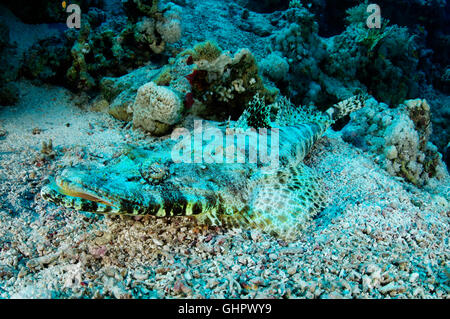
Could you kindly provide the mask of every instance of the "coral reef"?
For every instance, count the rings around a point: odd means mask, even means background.
[[[155,56],[160,55],[165,51],[167,44],[175,43],[181,38],[181,32],[180,7],[170,3],[158,6],[158,1],[153,1],[148,12],[146,3],[130,1],[124,3],[128,16],[119,16],[109,17],[101,10],[97,8],[91,8],[82,20],[81,30],[70,30],[66,31],[63,39],[47,39],[43,40],[31,48],[27,54],[23,68],[25,75],[47,81],[58,81],[61,74],[65,69],[64,83],[71,88],[78,90],[90,90],[97,87],[102,77],[107,76],[121,76],[138,67],[142,66]],[[128,7],[129,3],[136,5],[139,10],[133,10]]]
[[[373,98],[368,101],[365,108],[351,115],[352,120],[342,131],[343,139],[365,150],[377,155],[376,159],[392,176],[400,176],[419,187],[432,183],[434,178],[441,178],[444,174],[444,167],[436,146],[429,142],[431,131],[430,107],[425,99],[408,100],[398,107],[394,109],[389,108],[386,104],[378,102]]]
[[[71,63],[70,47],[68,45],[68,41],[66,38],[56,37],[57,36],[42,40],[41,40],[38,45],[35,45],[26,52],[24,56],[24,62],[20,71],[24,76],[46,82],[55,83],[64,83],[66,74],[66,70],[70,67]]]
[[[233,55],[227,51],[223,51],[215,42],[207,41],[198,44],[191,48],[183,51],[175,58],[169,60],[169,64],[164,67],[154,81],[157,85],[169,87],[183,97],[184,105],[189,112],[210,119],[218,119],[225,120],[229,118],[236,119],[240,116],[254,96],[258,94],[268,104],[273,103],[278,92],[277,88],[266,87],[260,75],[255,57],[248,49],[241,49]]]
[[[450,28],[448,22],[450,11],[449,7],[446,1],[436,0],[437,1],[407,0],[394,1],[390,0],[380,0],[376,2],[382,9],[382,17],[389,19],[394,24],[408,28],[408,32],[416,36],[415,40],[428,49],[421,50],[414,56],[420,60],[419,67],[426,75],[427,79],[435,85],[439,85],[440,80],[447,65],[450,64],[449,56],[450,44]],[[346,27],[342,22],[352,12],[355,17],[362,14],[367,14],[364,10],[370,2],[367,1],[363,2],[358,10],[346,11],[358,4],[353,0],[328,1],[302,0],[301,3],[307,5],[308,9],[316,15],[319,26],[320,35],[326,37],[334,36],[342,33]],[[358,22],[354,18],[353,22]]]
[[[290,68],[290,72],[288,78],[288,87],[285,93],[291,96],[296,103],[305,104],[312,102],[320,106],[343,99],[360,92],[369,92],[377,99],[389,104],[399,103],[406,98],[415,97],[418,93],[418,84],[424,81],[425,75],[418,70],[420,48],[416,41],[416,37],[410,35],[407,29],[395,25],[389,26],[387,20],[384,21],[381,29],[368,29],[365,23],[367,16],[365,3],[347,11],[347,19],[348,25],[343,33],[327,39],[319,36],[319,26],[314,15],[299,2],[284,12],[284,23],[279,31],[272,36],[272,44],[268,51],[287,57]]]
[[[327,74],[344,82],[349,79],[356,79],[360,82],[359,86],[368,88],[377,100],[390,104],[397,104],[405,99],[417,96],[418,92],[418,84],[424,81],[424,76],[418,69],[420,48],[416,42],[415,37],[410,35],[407,29],[394,25],[388,26],[388,20],[383,20],[381,29],[369,29],[366,25],[367,14],[365,10],[367,6],[363,4],[349,10],[347,20],[350,24],[341,35],[334,37],[329,49],[330,53],[325,70]]]
[[[123,0],[122,3],[125,11],[127,15],[131,18],[133,22],[136,22],[137,18],[141,16],[151,16],[155,15],[158,11],[158,0]]]
[[[83,25],[73,46],[71,51],[73,63],[67,72],[67,78],[70,84],[81,89],[90,89],[97,84],[91,75],[95,74],[97,78],[101,75],[124,75],[128,69],[143,65],[155,54],[160,54],[164,51],[166,44],[178,41],[181,36],[181,25],[178,8],[172,4],[159,11],[155,9],[157,5],[155,1],[151,7],[150,16],[142,16],[145,12],[141,12],[140,18],[130,14],[125,25],[125,21],[113,26],[111,31],[111,23],[102,24],[93,31],[89,22]],[[111,53],[108,52],[108,45],[112,45]],[[148,8],[143,5],[138,8]],[[138,19],[136,23],[132,23],[135,19]]]
[[[257,93],[269,104],[273,102],[278,92],[276,88],[267,88],[259,74],[258,66],[256,60],[251,52],[247,49],[242,49],[232,55],[228,52],[224,52],[215,44],[206,42],[195,46],[193,49],[182,52],[181,57],[188,57],[185,60],[187,64],[195,64],[193,72],[187,76],[192,88],[192,92],[193,98],[206,106],[209,116],[213,115],[231,116],[234,120],[240,116],[247,105]]]
[[[307,9],[301,6],[296,6],[285,11],[283,15],[283,20],[280,24],[280,30],[271,37],[271,46],[267,48],[269,52],[275,52],[274,54],[287,58],[290,69],[288,80],[289,82],[287,93],[299,104],[306,104],[311,101],[319,102],[320,98],[318,95],[321,89],[320,84],[320,80],[321,74],[320,65],[326,56],[326,48],[325,44],[318,35],[318,25],[313,16]],[[275,73],[280,71],[275,69]]]
[[[159,116],[154,115],[155,109],[148,110],[154,100],[151,93],[137,93],[139,87],[144,85],[146,92],[164,92],[167,96],[168,90],[179,97],[183,102],[183,106],[191,112],[200,115],[228,119],[230,116],[237,119],[257,93],[268,104],[274,102],[277,91],[265,87],[261,78],[258,73],[258,67],[256,61],[251,52],[246,49],[242,49],[233,56],[227,52],[223,52],[217,45],[211,42],[205,42],[197,45],[179,54],[176,58],[170,59],[169,64],[159,70],[151,66],[144,67],[119,78],[106,77],[101,80],[100,85],[102,92],[102,97],[108,105],[108,112],[116,118],[125,121],[133,121],[135,127],[141,127],[148,132],[155,135],[163,135],[175,123],[171,118],[165,119],[162,118],[169,113],[163,113]],[[172,109],[175,102],[163,98],[163,103],[170,102],[171,104],[165,107]],[[137,108],[139,115],[134,114]],[[154,80],[154,84],[147,83]],[[176,112],[180,111],[176,105]]]
[[[260,66],[262,74],[269,78],[275,82],[283,81],[287,76],[289,71],[289,64],[286,58],[282,57],[279,53],[273,52],[261,61]]]
[[[153,135],[163,135],[169,132],[170,127],[175,124],[181,119],[181,115],[183,111],[183,104],[182,100],[178,94],[167,87],[159,86],[153,82],[149,82],[139,88],[137,94],[133,107],[133,123],[134,127],[138,127]]]
[[[450,63],[450,28],[448,21],[450,14],[450,8],[447,1],[441,0],[418,0],[408,1],[404,0],[398,1],[380,0],[379,5],[383,8],[382,14],[390,19],[393,23],[408,27],[409,31],[414,33],[423,39],[424,44],[428,49],[423,51],[420,57],[421,60],[430,59],[428,63],[421,62],[421,69],[426,73],[429,81],[436,84],[442,76],[445,69]]]
[[[101,97],[100,102],[104,100],[107,105],[107,112],[117,119],[124,121],[131,121],[133,116],[133,105],[139,88],[143,85],[155,79],[156,76],[160,73],[160,69],[156,69],[152,64],[138,69],[123,76],[117,78],[105,77],[100,81]]]

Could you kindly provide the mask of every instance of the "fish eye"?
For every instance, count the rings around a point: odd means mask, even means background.
[[[141,165],[140,170],[141,177],[148,183],[151,184],[157,183],[163,180],[168,176],[169,170],[168,166],[165,165],[158,162],[153,162],[146,165]]]

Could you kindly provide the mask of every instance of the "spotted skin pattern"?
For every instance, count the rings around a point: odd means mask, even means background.
[[[336,119],[364,106],[364,97],[356,96],[337,104],[326,111],[321,119],[306,123],[287,126],[279,128],[279,166],[275,168],[265,169],[261,163],[214,163],[210,164],[196,163],[176,163],[172,160],[171,151],[175,142],[169,139],[147,148],[127,147],[121,156],[105,164],[95,163],[65,170],[51,183],[43,187],[41,194],[42,198],[57,205],[76,210],[104,214],[129,215],[148,215],[159,217],[191,216],[201,224],[226,227],[256,228],[285,240],[294,240],[310,219],[326,205],[326,196],[319,177],[314,170],[303,164],[303,160],[316,142]],[[246,150],[240,150],[248,153],[249,143],[245,143]]]

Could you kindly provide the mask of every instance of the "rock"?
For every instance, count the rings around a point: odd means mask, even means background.
[[[269,255],[269,259],[274,260],[276,260],[278,257],[276,254],[272,253]]]
[[[247,258],[244,256],[240,256],[239,258],[238,256],[238,261],[240,264],[245,265],[247,264]]]
[[[109,77],[104,77],[100,82],[100,88],[104,99],[109,102],[108,113],[119,120],[126,121],[131,121],[133,116],[133,105],[139,88],[143,85],[153,80],[159,74],[160,70],[155,68],[151,65],[149,65],[136,70],[123,76],[115,78]]]
[[[119,283],[119,285],[114,286],[111,290],[114,297],[118,299],[130,299],[131,297],[131,295],[126,289],[123,285],[124,284]]]
[[[289,275],[293,275],[297,272],[297,268],[294,266],[289,268],[288,267],[287,272]]]
[[[372,281],[370,277],[366,275],[365,274],[362,278],[362,283],[363,291],[365,291],[365,292],[371,289],[372,287]]]
[[[338,292],[335,291],[331,292],[329,295],[328,293],[328,298],[331,299],[345,299],[345,297]]]
[[[413,292],[413,297],[418,297],[416,296],[420,295],[420,297],[424,298],[425,294],[424,295],[424,291],[422,287],[417,287]]]
[[[178,280],[174,283],[173,292],[176,294],[180,294],[182,293],[186,295],[191,295],[192,293],[192,289],[183,282],[184,281]]]
[[[189,282],[192,280],[192,276],[188,270],[184,275],[184,277],[188,283]]]
[[[144,270],[140,269],[138,270],[137,270],[133,273],[133,277],[137,280],[144,281],[144,280],[148,279],[149,276],[148,275]]]
[[[4,265],[0,265],[0,279],[8,279],[14,276],[15,272],[15,268],[11,267]],[[20,273],[23,271],[27,272],[25,267],[20,270],[19,275],[20,277]]]
[[[236,273],[240,271],[241,268],[237,265],[235,265],[231,268],[232,270],[232,271]]]
[[[29,260],[26,264],[27,267],[31,269],[36,269],[42,266],[51,264],[53,262],[59,257],[59,253],[55,253],[51,254]]]
[[[413,283],[419,278],[419,274],[417,273],[412,273],[409,278],[409,282]]]
[[[386,285],[379,288],[378,289],[380,293],[385,294],[391,293],[393,292],[397,293],[406,291],[405,287],[402,286],[394,282],[390,282],[390,283]]]
[[[384,285],[389,283],[395,280],[395,276],[391,273],[389,272],[387,272],[383,274],[381,279],[381,283]]]
[[[24,267],[19,271],[18,276],[18,278],[22,278],[26,276],[28,273],[27,269],[28,268]]]
[[[158,246],[163,246],[164,244],[163,242],[156,238],[152,238],[152,241]]]
[[[366,269],[366,271],[368,274],[372,274],[376,272],[381,272],[381,271],[380,267],[374,264],[369,264]]]

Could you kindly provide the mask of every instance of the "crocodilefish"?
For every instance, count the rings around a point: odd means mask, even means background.
[[[315,143],[336,120],[364,106],[365,97],[355,96],[336,104],[321,114],[314,114],[298,111],[297,116],[289,116],[290,120],[273,121],[270,131],[278,137],[278,145],[267,135],[256,129],[242,129],[243,125],[230,128],[215,126],[204,129],[203,135],[218,136],[218,129],[226,136],[233,132],[232,144],[220,142],[211,147],[211,140],[203,139],[195,146],[195,131],[192,137],[183,137],[184,142],[172,138],[146,146],[125,146],[121,155],[109,161],[79,165],[65,169],[40,191],[42,198],[55,204],[71,209],[94,213],[138,216],[147,215],[164,218],[180,216],[191,216],[200,224],[224,227],[256,228],[264,232],[285,240],[294,240],[311,218],[326,206],[326,194],[320,177],[314,170],[302,162]],[[257,151],[263,144],[273,152],[276,145],[278,154],[276,165],[268,165]],[[227,161],[227,154],[246,154],[243,161]],[[199,148],[203,151],[208,147],[215,160],[206,160],[205,152],[195,155]],[[245,123],[253,115],[246,111],[236,123]],[[173,156],[184,152],[184,161]],[[223,162],[216,160],[223,155]],[[228,152],[231,145],[232,152]]]

